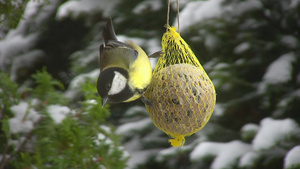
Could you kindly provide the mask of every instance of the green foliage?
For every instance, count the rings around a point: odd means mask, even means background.
[[[9,28],[14,28],[18,25],[19,21],[22,17],[24,6],[26,4],[27,0],[16,1],[14,0],[6,0],[0,2],[0,14],[2,14],[1,16],[0,23],[1,27],[4,25]]]
[[[5,119],[4,119],[1,121],[2,125],[2,131],[3,131],[6,138],[6,139],[10,139],[10,136],[9,129],[10,131],[9,127],[9,123],[6,117]]]
[[[298,165],[294,165],[286,169],[299,169],[300,168],[300,164],[296,164]]]
[[[5,73],[0,72],[0,104],[0,114],[11,115],[10,112],[10,107],[15,104],[17,104],[20,100],[20,96],[18,92],[18,88],[17,84],[11,81],[8,75],[4,74]]]
[[[61,93],[56,91],[57,86],[60,89],[64,89],[64,87],[62,83],[60,81],[53,79],[51,75],[47,73],[46,69],[44,67],[42,71],[37,71],[37,73],[33,75],[32,76],[32,77],[35,81],[37,85],[33,90],[33,92],[34,96],[41,100],[47,101],[50,104],[62,103],[65,105],[67,102],[66,97],[65,99]]]
[[[102,109],[101,102],[102,104],[101,97],[98,96],[97,91],[95,85],[95,83],[93,83],[89,80],[87,80],[86,83],[83,84],[81,88],[86,98],[85,100],[87,101],[83,102],[82,101],[83,110],[87,111],[88,112],[96,112],[94,113],[90,113],[90,116],[94,118],[94,120],[99,121],[99,120],[103,121],[103,118],[105,118],[109,115],[108,112],[107,106],[106,106],[103,108]]]
[[[94,76],[94,72],[88,73],[98,68],[98,48],[102,40],[101,33],[105,18],[109,16],[113,17],[117,35],[130,36],[141,43],[143,49],[150,51],[154,45],[155,40],[159,43],[165,30],[167,4],[166,0],[149,1],[145,0],[120,0],[111,4],[111,10],[99,10],[72,12],[74,17],[70,15],[60,19],[56,18],[61,4],[68,1],[59,0],[57,5],[43,1],[33,0],[33,2],[41,2],[33,16],[24,18],[23,22],[13,36],[6,36],[4,42],[12,42],[10,38],[21,37],[28,38],[38,33],[35,43],[18,53],[11,52],[11,67],[15,66],[16,60],[34,49],[39,49],[47,55],[46,60],[47,70],[41,70],[31,77],[35,80],[35,86],[25,91],[10,80],[9,75],[0,74],[0,157],[0,169],[7,168],[124,168],[127,158],[119,144],[119,137],[114,134],[114,130],[107,121],[108,116],[117,126],[117,132],[122,131],[124,145],[135,145],[131,151],[132,157],[138,157],[142,151],[145,160],[131,166],[131,168],[142,168],[171,169],[187,168],[191,169],[210,168],[216,160],[229,160],[229,158],[223,159],[219,156],[209,156],[207,150],[206,157],[192,161],[192,155],[198,145],[204,142],[214,142],[223,143],[239,140],[248,145],[254,146],[253,140],[259,135],[253,130],[241,130],[245,124],[255,124],[260,129],[260,122],[267,117],[275,119],[293,119],[299,126],[300,122],[299,109],[300,111],[299,82],[300,63],[299,56],[299,16],[300,3],[292,0],[279,0],[275,2],[263,0],[243,1],[236,0],[208,1],[200,4],[199,9],[207,2],[211,4],[204,10],[208,13],[198,22],[194,10],[186,10],[192,1],[181,2],[181,17],[189,13],[192,25],[186,28],[181,27],[181,35],[191,47],[213,81],[217,92],[217,105],[216,110],[208,124],[204,129],[188,138],[184,147],[185,151],[175,151],[169,146],[166,135],[151,124],[142,129],[136,129],[135,122],[149,119],[148,113],[132,113],[142,108],[124,111],[140,101],[113,105],[114,116],[109,116],[108,106],[101,108],[101,98],[97,95],[94,79],[86,79],[79,90],[75,78],[66,93],[71,99],[65,98],[61,82],[67,87],[75,74],[85,72],[87,76]],[[283,138],[270,148],[265,150],[252,150],[236,159],[233,164],[222,168],[282,168],[287,152],[300,142],[299,133],[290,133],[287,138]],[[28,0],[5,0],[0,2],[0,26],[2,37],[17,26]],[[272,63],[284,54],[292,54],[295,61],[290,63],[289,80],[282,83],[274,83],[268,84],[264,77]],[[20,124],[30,121],[32,111],[36,111],[41,118],[33,123],[34,127],[28,132],[12,133],[15,126],[10,126],[11,120],[16,118],[16,113],[11,111],[11,106],[27,103],[26,112]],[[67,112],[63,121],[58,123],[53,115],[63,109]],[[176,3],[172,3],[170,23],[174,23],[176,15]],[[239,166],[245,160],[252,164]],[[50,111],[49,106],[58,108]],[[290,168],[300,168],[299,164]],[[283,67],[278,72],[287,70]],[[217,10],[206,10],[211,7]],[[228,153],[235,153],[234,149]],[[42,28],[37,31],[36,27]],[[47,72],[51,72],[52,77]]]
[[[121,169],[126,167],[126,162],[128,158],[119,144],[119,137],[115,135],[112,129],[106,123],[106,119],[109,114],[108,108],[101,108],[101,98],[95,94],[96,92],[95,84],[88,78],[82,86],[82,91],[85,98],[81,103],[82,107],[74,108],[66,107],[67,99],[63,96],[61,92],[56,90],[57,87],[62,88],[62,84],[50,76],[44,68],[32,76],[36,83],[36,87],[28,91],[32,91],[32,95],[27,95],[31,97],[22,99],[22,102],[28,102],[28,110],[32,109],[38,112],[41,116],[38,120],[34,121],[34,126],[32,130],[28,132],[11,133],[9,130],[9,116],[1,120],[2,126],[0,135],[1,143],[7,143],[0,145],[0,154],[5,155],[7,158],[1,162],[0,168],[56,168],[60,169],[71,168],[110,168]],[[8,77],[3,74],[1,84],[6,84],[5,94],[0,93],[3,101],[9,92],[11,97],[7,102],[7,111],[13,105],[17,104],[19,99],[15,93],[17,88],[16,84],[10,81]],[[49,111],[49,106],[57,107],[58,112],[61,108],[69,111],[60,123],[55,120],[56,116],[53,110]],[[33,98],[39,100],[37,104],[32,102]],[[10,144],[15,141],[16,145]]]
[[[8,140],[10,140],[11,136],[9,131],[10,131],[9,125],[8,118],[12,117],[13,115],[10,109],[11,106],[19,103],[20,99],[20,96],[17,91],[18,91],[18,87],[16,83],[12,82],[9,77],[9,76],[1,72],[0,75],[0,104],[0,124],[1,128],[0,133],[0,142],[2,143],[0,146],[0,152],[6,152],[8,147]],[[0,164],[2,160],[0,158]],[[1,169],[1,164],[0,167]]]

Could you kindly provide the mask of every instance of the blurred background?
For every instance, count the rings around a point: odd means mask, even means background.
[[[187,138],[184,147],[172,148],[168,142],[168,136],[154,126],[141,101],[111,105],[101,109],[101,100],[96,91],[96,80],[99,74],[98,61],[98,49],[103,40],[101,36],[102,30],[107,18],[112,17],[118,39],[122,41],[130,39],[138,43],[149,55],[161,49],[160,41],[165,30],[167,7],[167,0],[30,0],[0,0],[0,122],[1,126],[0,137],[0,169],[29,168],[100,168],[157,169],[256,168],[263,169],[300,168],[300,0],[278,0],[274,1],[262,0],[179,0],[180,8],[180,32],[183,39],[189,44],[215,85],[217,96],[217,103],[213,114],[207,125],[200,131]],[[176,1],[171,0],[170,24],[177,26],[176,13]],[[151,62],[154,69],[156,62],[154,58]]]

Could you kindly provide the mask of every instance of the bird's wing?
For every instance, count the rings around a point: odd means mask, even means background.
[[[100,71],[101,71],[106,68],[111,67],[120,67],[126,69],[124,70],[128,70],[131,64],[137,59],[138,55],[137,51],[129,47],[125,44],[121,42],[117,41],[109,41],[105,46],[103,45],[100,46]]]
[[[111,67],[121,67],[128,71],[129,68],[131,63],[132,63],[136,60],[138,56],[138,52],[128,45],[117,40],[113,26],[111,18],[109,18],[106,24],[102,33],[102,36],[104,40],[105,44],[100,45],[99,52],[100,60],[99,58],[100,66],[100,71],[101,71],[106,68]]]

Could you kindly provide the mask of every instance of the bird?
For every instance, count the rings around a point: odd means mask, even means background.
[[[97,82],[97,90],[102,99],[102,107],[104,107],[106,103],[113,103],[130,102],[135,100],[141,97],[149,84],[151,80],[152,74],[152,69],[149,58],[142,48],[132,41],[128,40],[124,42],[121,42],[117,39],[111,17],[107,21],[102,33],[102,37],[104,40],[104,44],[101,44],[99,48],[99,57],[100,73]],[[157,55],[161,55],[157,51],[153,57],[157,57]]]

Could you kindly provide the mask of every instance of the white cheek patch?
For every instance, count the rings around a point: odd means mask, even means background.
[[[114,71],[115,75],[112,82],[110,90],[109,89],[108,95],[113,95],[119,93],[126,87],[127,79],[120,73],[116,71]]]

